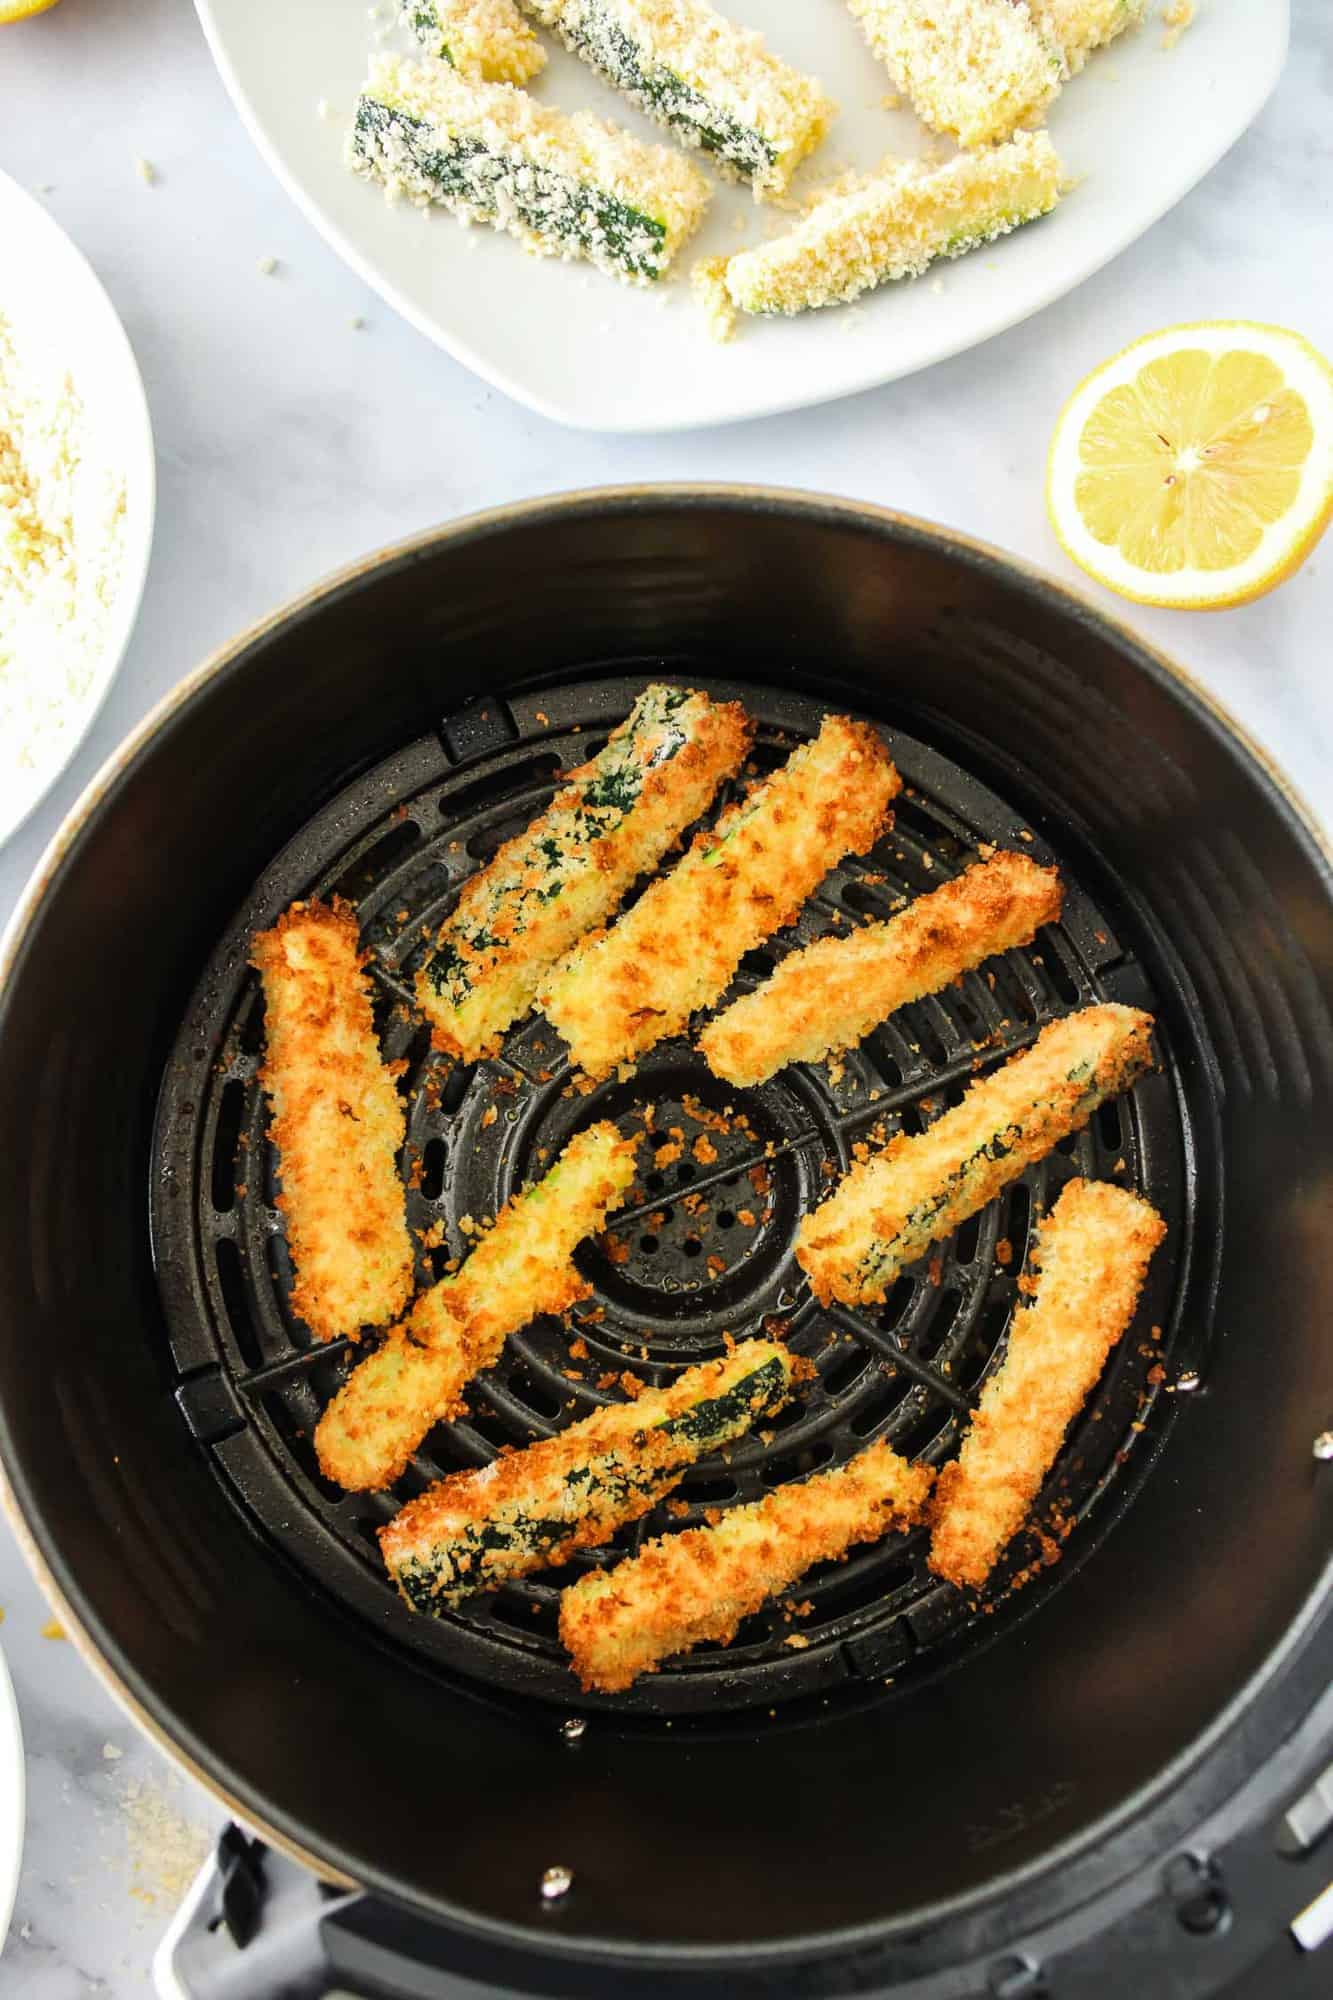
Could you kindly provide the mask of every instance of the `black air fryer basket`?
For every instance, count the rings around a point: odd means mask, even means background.
[[[878,1991],[1038,1993],[1037,1933],[1069,1962],[1145,1907],[1172,1943],[1173,1995],[1217,1990],[1260,1959],[1315,1882],[1314,1838],[1281,1836],[1282,1816],[1331,1754],[1328,1558],[1333,1476],[1316,1443],[1332,1422],[1333,906],[1328,861],[1301,808],[1202,695],[1120,628],[991,552],[896,516],[792,496],[666,489],[549,501],[448,529],[335,580],[227,650],[155,715],[76,811],[14,931],[0,1020],[0,1437],[15,1510],[70,1621],[139,1714],[271,1841],[435,1924],[439,1960],[529,1991]],[[464,878],[545,805],[560,770],[592,753],[650,677],[741,699],[758,722],[754,767],[770,770],[835,707],[881,725],[906,784],[890,837],[830,875],[794,929],[743,963],[742,988],[792,946],[937,886],[989,841],[1059,863],[1068,891],[1061,924],[935,1000],[901,1011],[840,1066],[792,1069],[755,1092],[722,1087],[683,1040],[588,1094],[572,1089],[560,1041],[538,1016],[475,1068],[434,1056],[410,998],[421,950]],[[620,1698],[581,1697],[554,1636],[559,1579],[540,1577],[433,1622],[409,1613],[382,1576],[374,1530],[429,1480],[555,1430],[619,1393],[623,1370],[660,1383],[738,1338],[777,1328],[814,1366],[797,1404],[680,1487],[693,1520],[847,1456],[875,1437],[937,1465],[949,1457],[1002,1345],[1033,1220],[1077,1172],[1140,1189],[1169,1223],[1139,1315],[1067,1443],[1026,1534],[981,1606],[930,1575],[920,1534],[862,1550],[746,1625],[731,1649],[703,1648]],[[295,1320],[259,1071],[264,1020],[248,941],[297,895],[349,897],[371,951],[385,1053],[406,1062],[410,1191],[425,1283],[575,1129],[656,1107],[639,1200],[579,1256],[595,1291],[572,1325],[535,1321],[388,1495],[346,1495],[320,1477],[309,1437],[347,1362]],[[973,1074],[1029,1043],[1049,1018],[1100,998],[1152,1008],[1162,1065],[902,1280],[881,1310],[817,1309],[790,1254],[794,1228],[867,1136],[920,1128]],[[1242,1885],[1198,1837],[1211,1823],[1247,1841]],[[580,1563],[604,1563],[669,1524],[661,1514]],[[569,1892],[542,1899],[550,1868],[572,1873]]]

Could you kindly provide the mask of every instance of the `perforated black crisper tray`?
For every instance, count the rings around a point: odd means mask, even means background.
[[[937,887],[991,841],[1061,865],[1067,890],[1062,923],[929,1001],[900,1011],[840,1064],[794,1067],[753,1091],[721,1084],[684,1039],[658,1046],[631,1079],[575,1088],[559,1039],[539,1015],[513,1029],[497,1059],[465,1068],[435,1054],[410,1001],[414,971],[463,880],[546,805],[562,770],[592,755],[646,682],[643,675],[583,682],[520,700],[482,699],[341,792],[272,863],[207,965],[169,1062],[156,1129],[153,1228],[182,1414],[255,1530],[392,1642],[488,1684],[577,1708],[609,1705],[579,1696],[555,1634],[559,1583],[677,1524],[659,1511],[565,1569],[479,1598],[435,1621],[408,1612],[381,1571],[374,1531],[432,1479],[548,1434],[620,1395],[623,1370],[655,1384],[723,1350],[724,1339],[778,1331],[817,1374],[773,1422],[684,1478],[689,1523],[888,1438],[899,1451],[938,1465],[955,1452],[967,1413],[1000,1358],[1034,1218],[1076,1172],[1142,1191],[1169,1223],[1136,1323],[1069,1438],[1038,1508],[1038,1524],[1075,1521],[1067,1543],[1044,1533],[1021,1537],[991,1591],[1034,1604],[1092,1549],[1115,1508],[1123,1472],[1185,1362],[1172,1352],[1173,1314],[1191,1234],[1190,1139],[1167,1045],[1162,1065],[899,1281],[883,1309],[862,1314],[817,1306],[791,1253],[795,1228],[870,1135],[917,1130],[1060,1013],[1105,998],[1153,1008],[1153,986],[1128,937],[999,797],[918,740],[884,732],[904,781],[893,831],[872,854],[834,869],[793,928],[745,959],[735,990],[750,987],[786,950]],[[509,1340],[501,1363],[474,1384],[468,1418],[436,1428],[394,1490],[346,1496],[319,1475],[310,1437],[349,1360],[344,1344],[320,1348],[288,1310],[290,1272],[261,1086],[262,993],[247,960],[250,938],[294,898],[336,893],[356,905],[378,988],[377,1024],[386,1058],[406,1058],[408,1219],[418,1236],[440,1223],[444,1240],[418,1257],[422,1284],[469,1247],[461,1219],[489,1216],[582,1126],[608,1116],[630,1132],[652,1117],[630,1206],[579,1257],[595,1293],[568,1325],[542,1318]],[[930,1575],[920,1530],[816,1570],[791,1597],[748,1620],[731,1648],[701,1648],[613,1705],[667,1715],[763,1706],[923,1674],[989,1631],[992,1613]],[[809,698],[701,680],[714,696],[742,699],[759,725],[751,769],[769,771],[819,726],[823,709]]]

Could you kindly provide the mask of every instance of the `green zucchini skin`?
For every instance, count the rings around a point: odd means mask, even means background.
[[[566,1560],[577,1548],[605,1543],[620,1527],[647,1512],[675,1486],[689,1467],[748,1429],[758,1415],[774,1411],[787,1396],[793,1373],[792,1358],[772,1342],[753,1342],[734,1378],[667,1416],[636,1427],[628,1413],[644,1405],[615,1406],[525,1452],[497,1462],[518,1478],[520,1490],[488,1509],[491,1468],[440,1483],[380,1533],[388,1571],[407,1602],[416,1610],[439,1616],[473,1594]],[[433,1528],[428,1519],[447,1489],[446,1521]],[[608,1417],[623,1435],[608,1434]],[[586,1457],[577,1448],[587,1438]]]
[[[560,10],[555,25],[569,49],[654,118],[726,163],[741,179],[752,180],[768,171],[778,159],[778,150],[758,129],[749,128],[708,98],[631,38],[621,23],[592,3]]]
[[[486,220],[500,215],[502,205],[538,236],[559,241],[570,250],[603,263],[612,262],[630,276],[654,282],[665,267],[666,226],[606,191],[532,162],[523,166],[489,151],[480,138],[459,134],[445,147],[427,122],[364,94],[357,103],[352,143],[355,154],[372,166],[391,149],[405,148],[417,175],[440,199],[460,203]]]

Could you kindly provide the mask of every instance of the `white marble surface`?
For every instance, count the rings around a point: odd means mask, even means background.
[[[0,855],[0,920],[82,784],[153,699],[231,632],[336,565],[444,517],[523,495],[614,480],[741,478],[818,488],[888,502],[989,538],[1067,576],[1043,518],[1040,475],[1046,441],[1063,396],[1093,364],[1146,329],[1197,316],[1244,316],[1291,324],[1333,352],[1333,294],[1326,275],[1333,179],[1333,29],[1323,0],[1296,0],[1293,54],[1279,91],[1254,129],[1186,202],[1099,277],[1025,326],[936,370],[850,402],[757,425],[680,437],[606,440],[563,432],[489,391],[379,306],[304,224],[255,155],[223,93],[186,0],[65,0],[52,14],[0,31],[0,165],[42,196],[96,265],[125,320],[146,377],[159,446],[160,496],[156,552],[138,637],[90,741],[46,805]],[[134,1833],[156,1801],[206,1828],[215,1809],[179,1786],[67,1645],[40,1635],[47,1613],[8,1533],[0,1527],[0,1606],[28,1744],[28,1851],[11,1938],[0,1960],[0,2000],[144,1995],[152,1946],[168,1911],[169,1885]],[[1333,737],[1333,544],[1269,601],[1218,617],[1128,613],[1233,708],[1328,818]],[[136,155],[157,165],[156,186],[140,181]],[[281,261],[271,278],[257,270],[266,255]]]

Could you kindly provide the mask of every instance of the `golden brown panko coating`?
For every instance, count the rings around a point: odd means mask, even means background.
[[[470,1379],[498,1360],[506,1337],[541,1313],[561,1314],[593,1289],[572,1261],[577,1243],[599,1230],[632,1181],[638,1137],[624,1137],[606,1121],[575,1135],[546,1175],[511,1199],[458,1271],[423,1292],[405,1325],[393,1329],[383,1346],[357,1366],[322,1415],[314,1437],[323,1473],[349,1490],[368,1490],[393,1483],[433,1424],[458,1414]]]
[[[404,1113],[377,1044],[356,918],[347,902],[295,902],[270,930],[255,937],[251,957],[263,981],[267,1051],[261,1078],[273,1108],[269,1134],[278,1150],[282,1191],[279,1198],[295,1271],[290,1305],[320,1340],[356,1335],[361,1327],[382,1325],[402,1311],[411,1292],[412,1256],[397,1156],[405,1137]]]
[[[841,857],[866,851],[891,822],[889,805],[902,783],[881,738],[869,724],[831,715],[816,736],[702,833],[670,873],[651,884],[631,911],[608,931],[586,939],[553,972],[539,991],[538,1003],[569,1045],[573,1062],[589,1076],[600,1077],[683,1029],[692,1013],[717,1001],[746,953],[795,917],[800,907]]]
[[[505,1029],[530,1011],[539,981],[587,931],[608,921],[638,877],[656,868],[680,835],[708,807],[721,781],[741,769],[754,729],[739,703],[716,703],[700,692],[655,684],[647,688],[596,758],[569,773],[549,807],[525,832],[504,843],[485,867],[467,881],[416,982],[417,1000],[432,1025],[434,1045],[469,1062],[496,1050]]]
[[[1099,1379],[1108,1356],[1131,1322],[1150,1260],[1166,1233],[1165,1223],[1146,1201],[1111,1184],[1071,1181],[1039,1231],[1035,1252],[1036,1288],[1032,1303],[1016,1310],[1004,1359],[986,1386],[957,1461],[943,1469],[935,1491],[930,1568],[954,1584],[979,1587],[1025,1518],[1060,1450],[1066,1432]]]
[[[867,925],[850,934],[823,938],[788,956],[767,981],[732,1004],[699,1034],[698,1045],[715,1074],[739,1086],[756,1085],[792,1062],[818,1062],[830,1053],[850,1048],[899,1007],[939,990],[992,955],[1029,943],[1040,926],[1058,920],[1063,892],[1056,869],[1040,867],[1026,856],[998,852],[886,921]]]
[[[744,1432],[760,1414],[773,1414],[786,1400],[797,1364],[781,1343],[752,1339],[718,1359],[686,1370],[667,1388],[646,1390],[631,1402],[608,1405],[563,1431],[522,1450],[507,1451],[478,1471],[451,1475],[412,1501],[379,1534],[386,1567],[410,1603],[428,1610],[568,1559],[577,1549],[606,1543],[620,1526],[641,1517],[679,1482],[688,1466]]]
[[[796,1256],[821,1302],[882,1302],[900,1271],[983,1206],[1033,1162],[1046,1156],[1062,1138],[1082,1127],[1102,1102],[1126,1089],[1152,1062],[1152,1015],[1121,1005],[1105,1002],[1052,1022],[1030,1047],[989,1076],[971,1083],[961,1102],[918,1135],[899,1135],[883,1151],[852,1168],[829,1199],[805,1217],[797,1233]]]
[[[584,1688],[616,1693],[629,1687],[639,1675],[655,1671],[663,1660],[707,1640],[729,1643],[743,1620],[818,1562],[839,1558],[857,1543],[877,1540],[890,1530],[910,1526],[924,1511],[934,1476],[931,1468],[909,1464],[881,1441],[861,1452],[846,1465],[777,1489],[761,1501],[729,1509],[716,1524],[662,1537],[608,1572],[591,1572],[561,1595],[560,1635]]]

